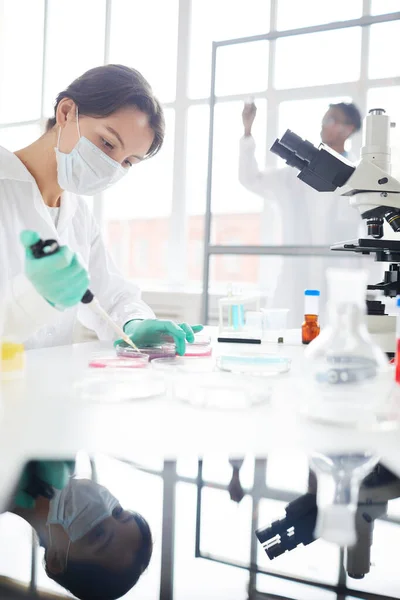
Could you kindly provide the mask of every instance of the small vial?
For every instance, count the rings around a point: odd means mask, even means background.
[[[320,327],[318,322],[319,310],[319,304],[320,290],[305,290],[304,294],[305,306],[305,315],[302,327],[302,344],[308,344],[318,336],[320,332]]]
[[[396,347],[395,368],[395,378],[396,382],[400,384],[400,297],[398,297],[396,302],[397,308],[396,332]]]
[[[1,359],[0,372],[2,380],[10,380],[23,378],[25,374],[25,352],[24,345],[18,341],[13,339],[6,339],[0,341]]]

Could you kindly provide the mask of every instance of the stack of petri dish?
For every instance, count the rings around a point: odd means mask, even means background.
[[[133,357],[115,356],[115,354],[97,353],[91,356],[88,365],[89,367],[82,378],[75,386],[76,397],[78,401],[84,401],[104,403],[115,403],[128,402],[147,399],[165,394],[166,388],[163,378],[158,376],[149,367],[149,355],[136,352]]]
[[[139,352],[144,355],[147,355],[150,361],[160,358],[172,358],[176,356],[176,345],[173,343],[163,343],[163,344],[148,346],[141,348],[139,348]],[[139,354],[136,350],[124,342],[123,342],[115,347],[116,353],[118,357],[130,358],[134,358]]]

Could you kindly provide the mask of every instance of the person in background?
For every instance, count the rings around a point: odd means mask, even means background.
[[[7,294],[5,325],[5,334],[17,334],[28,349],[72,343],[76,319],[103,340],[114,339],[113,329],[80,301],[88,286],[111,317],[137,345],[149,345],[159,342],[165,334],[173,337],[179,354],[184,354],[186,342],[194,342],[194,331],[200,331],[203,327],[157,320],[151,309],[142,301],[139,288],[122,277],[108,253],[99,228],[81,195],[95,196],[116,183],[142,162],[155,156],[162,147],[165,130],[163,111],[150,86],[139,72],[126,66],[110,64],[92,69],[80,76],[56,97],[54,117],[49,121],[46,133],[30,145],[14,153],[0,147],[0,222],[2,226],[0,245],[0,290]],[[30,247],[40,239],[56,239],[62,248],[57,254],[38,259],[34,258]],[[145,198],[127,198],[126,202],[146,202]]]
[[[54,461],[31,461],[26,466],[20,479],[9,510],[30,524],[36,532],[41,546],[45,549],[44,567],[48,576],[81,600],[115,600],[126,594],[137,582],[150,563],[153,546],[152,535],[147,521],[137,513],[122,509],[118,500],[104,487],[89,479],[78,479],[73,476],[74,462]]]
[[[239,158],[239,181],[246,189],[264,198],[267,203],[274,208],[280,225],[271,227],[271,234],[264,244],[306,246],[314,245],[326,247],[327,252],[332,244],[358,237],[362,221],[357,211],[349,205],[349,200],[334,193],[320,193],[305,184],[297,178],[298,170],[288,166],[280,168],[260,169],[255,158],[256,143],[251,133],[257,110],[254,103],[245,104],[242,114],[244,134],[240,141]],[[350,255],[343,258],[285,257],[277,269],[277,281],[272,304],[277,307],[288,307],[291,311],[291,325],[298,327],[302,317],[304,289],[308,288],[324,290],[325,269],[329,266],[356,266],[358,259]],[[340,102],[336,104],[331,104],[322,119],[321,128],[321,141],[346,158],[345,142],[361,128],[361,114],[353,103]]]

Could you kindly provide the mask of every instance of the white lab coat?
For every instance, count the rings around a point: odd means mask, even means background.
[[[265,239],[261,242],[266,245],[313,245],[324,246],[328,249],[332,244],[354,239],[363,234],[363,222],[356,209],[349,206],[349,200],[334,193],[319,193],[297,178],[298,171],[291,167],[260,170],[255,157],[255,140],[250,136],[240,139],[239,160],[239,181],[246,189],[266,199],[266,215],[271,215],[270,204],[274,205],[279,215],[278,223],[270,224],[266,223],[263,228]],[[356,268],[365,267],[370,270],[373,264],[373,257],[357,257],[351,253],[336,253],[332,258],[288,257],[281,259],[280,266],[271,276],[276,277],[275,290],[272,300],[272,306],[291,308],[290,325],[298,327],[304,313],[303,304],[304,288],[320,289],[322,306],[326,301],[326,269],[331,266]]]
[[[102,319],[92,313],[84,304],[62,311],[53,308],[38,294],[24,275],[24,250],[19,239],[22,229],[36,230],[43,239],[53,238],[77,252],[90,273],[90,288],[105,309],[115,322],[122,326],[128,321],[135,318],[154,318],[154,312],[142,301],[139,288],[123,278],[114,264],[106,248],[98,226],[83,199],[66,192],[62,195],[59,221],[56,228],[33,177],[19,159],[12,153],[0,147],[0,296],[3,300],[4,330],[6,335],[15,335],[24,341],[27,348],[34,348],[67,344],[72,343],[77,318],[85,327],[94,331],[101,340],[115,339],[115,333]]]

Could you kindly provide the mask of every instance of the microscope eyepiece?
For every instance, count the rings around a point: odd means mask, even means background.
[[[284,159],[288,165],[297,169],[302,170],[308,163],[304,160],[297,156],[295,152],[289,149],[278,140],[276,140],[272,146],[271,151],[279,156],[279,157]]]
[[[300,158],[308,163],[317,155],[319,151],[310,141],[304,140],[299,136],[290,130],[287,130],[280,140],[281,144],[285,146],[294,153]]]
[[[297,177],[315,190],[322,192],[335,191],[338,187],[342,187],[348,180],[355,170],[354,166],[323,144],[317,149],[313,144],[299,136],[290,130],[287,130],[281,139],[277,139],[272,146],[270,150],[285,160],[287,165],[294,167],[300,171]]]

